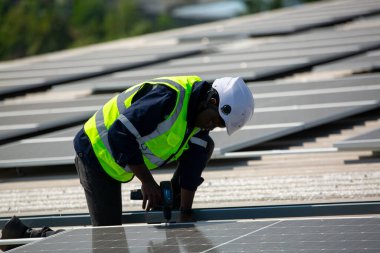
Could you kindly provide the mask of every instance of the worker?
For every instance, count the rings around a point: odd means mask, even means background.
[[[241,78],[224,77],[216,80],[211,84],[196,76],[175,76],[158,78],[133,86],[110,100],[88,120],[74,138],[74,147],[76,152],[75,165],[84,190],[93,226],[122,225],[122,203],[121,184],[131,181],[135,176],[140,180],[143,197],[142,208],[147,211],[155,209],[160,204],[161,198],[160,188],[149,170],[161,167],[170,162],[177,161],[178,165],[171,180],[174,194],[174,207],[179,209],[185,218],[191,215],[194,196],[198,187],[203,181],[201,175],[214,149],[214,143],[208,132],[217,127],[221,128],[225,127],[229,135],[241,128],[252,116],[254,109],[254,102],[252,94],[247,86]]]
[[[214,150],[214,143],[208,133],[217,127],[226,129],[229,136],[249,121],[254,111],[254,102],[252,93],[241,78],[225,77],[217,79],[211,84],[195,76],[178,76],[157,78],[131,87],[110,100],[88,120],[74,138],[74,147],[76,152],[75,163],[79,178],[84,190],[93,226],[122,225],[122,211],[121,184],[130,181],[136,176],[142,183],[143,202],[141,207],[148,211],[156,208],[161,202],[161,190],[149,170],[161,167],[170,162],[177,161],[178,165],[171,180],[174,197],[174,208],[180,210],[182,220],[192,220],[191,213],[194,196],[197,189],[203,181],[202,173]],[[23,224],[19,218],[14,217],[4,225],[1,239],[33,237],[43,237],[63,231],[55,231],[47,227],[40,229],[33,229]],[[0,246],[1,250],[8,250],[19,245]]]

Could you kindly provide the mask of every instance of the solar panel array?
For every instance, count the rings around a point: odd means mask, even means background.
[[[380,74],[375,73],[356,77],[347,77],[333,80],[302,83],[273,81],[263,82],[252,82],[248,83],[255,94],[256,102],[255,115],[243,129],[231,136],[227,136],[224,129],[216,129],[211,133],[216,145],[214,157],[222,156],[225,152],[229,152],[257,144],[292,133],[339,119],[375,108],[379,108],[380,88]],[[73,137],[80,127],[78,126],[72,128],[34,137],[9,144],[0,146],[0,168],[9,168],[23,166],[44,166],[58,164],[72,164],[74,155],[72,145]],[[31,110],[16,111],[17,107],[13,107],[14,111],[8,111],[13,115],[17,114],[21,116],[13,118],[21,120],[28,116],[30,122],[36,122],[41,118],[48,121],[58,118],[64,121],[69,119],[75,112],[87,119],[86,112],[91,113],[101,107],[102,103],[108,99],[108,95],[98,95],[87,99],[80,99],[70,102],[70,107],[61,108],[62,102],[34,104],[28,106]],[[40,128],[37,123],[35,131]],[[4,127],[4,132],[10,131]],[[39,148],[35,149],[37,143]],[[19,131],[26,131],[24,128]],[[18,155],[23,154],[22,158]]]
[[[250,220],[242,221],[201,222],[197,223],[148,226],[133,226],[86,228],[67,231],[35,243],[20,247],[9,252],[17,253],[52,252],[75,252],[79,253],[90,252],[127,252],[131,253],[144,252],[248,252],[286,252],[290,253],[301,252],[325,252],[376,253],[380,251],[380,218],[328,218],[326,219],[306,219],[272,220],[254,221]]]
[[[160,76],[175,75],[198,75],[206,80],[211,81],[222,76],[242,76],[247,82],[255,96],[256,102],[255,114],[251,121],[239,132],[230,137],[221,129],[217,129],[211,133],[216,143],[214,157],[223,157],[226,152],[232,152],[289,134],[379,107],[380,87],[380,76],[376,73],[358,76],[354,75],[330,80],[301,82],[295,81],[259,81],[310,69],[315,73],[335,69],[331,65],[348,66],[349,62],[362,62],[361,52],[372,65],[376,65],[378,51],[375,49],[380,47],[380,17],[375,15],[340,25],[306,31],[301,33],[261,40],[251,39],[227,40],[223,43],[203,46],[198,43],[185,44],[181,43],[173,47],[163,46],[141,47],[132,49],[130,45],[122,43],[117,47],[100,47],[92,53],[92,49],[62,57],[1,71],[8,78],[0,79],[0,83],[12,80],[32,80],[30,75],[43,77],[43,82],[61,78],[54,71],[45,76],[45,69],[67,68],[80,70],[79,66],[102,66],[102,68],[138,61],[148,62],[144,56],[157,58],[171,56],[166,61],[97,77],[69,83],[53,87],[52,94],[90,90],[94,95],[57,100],[53,97],[46,101],[14,103],[4,103],[0,108],[0,144],[11,143],[0,147],[0,168],[9,168],[21,166],[51,166],[55,164],[73,164],[72,138],[83,122],[107,101],[117,91],[121,91],[134,84]],[[303,11],[325,16],[319,9],[337,8],[326,14],[334,16],[337,10],[342,16],[347,6],[353,5],[357,7],[352,15],[375,13],[380,6],[380,2],[367,0],[358,6],[357,1],[335,1],[275,12],[273,18],[280,14],[293,15]],[[172,33],[151,36],[163,39],[172,36],[180,36],[181,30]],[[241,20],[252,20],[244,17],[237,19],[235,28],[239,27]],[[198,55],[179,58],[179,54],[194,54]],[[37,142],[40,149],[34,149]],[[71,77],[76,75],[68,72]]]
[[[183,57],[188,55],[201,53],[205,46],[199,44],[173,47],[161,46],[134,46],[127,43],[121,44],[116,44],[111,47],[106,46],[75,51],[61,54],[56,56],[44,57],[34,60],[22,62],[6,67],[0,68],[0,99],[15,95],[23,94],[30,91],[45,89],[50,88],[51,86],[114,72],[120,70],[130,69],[178,57]]]
[[[77,82],[78,85],[93,85],[95,92],[103,92],[120,91],[131,85],[159,76],[181,75],[196,74],[207,80],[211,81],[221,76],[240,76],[249,81],[254,81],[276,77],[310,68],[316,65],[339,59],[380,47],[380,28],[350,29],[339,27],[324,29],[278,39],[257,45],[256,39],[248,39],[240,41],[241,45],[236,50],[234,44],[227,44],[223,47],[218,48],[216,52],[180,59],[171,60],[163,63],[128,71],[114,73],[112,75],[94,79],[90,81]]]

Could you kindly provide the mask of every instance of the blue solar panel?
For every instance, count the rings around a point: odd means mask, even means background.
[[[131,253],[144,252],[249,252],[285,252],[289,253],[302,252],[365,252],[380,253],[380,218],[324,218],[322,219],[304,219],[241,221],[202,222],[185,224],[155,225],[86,228],[71,230],[31,244],[20,247],[11,252],[17,253],[52,252],[74,252],[78,253],[91,252],[127,252]]]

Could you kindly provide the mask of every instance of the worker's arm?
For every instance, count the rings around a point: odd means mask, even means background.
[[[172,184],[176,184],[172,189],[178,189],[177,192],[180,191],[180,199],[181,221],[194,221],[192,215],[192,206],[196,190],[203,182],[202,173],[207,163],[211,156],[214,146],[213,142],[207,131],[202,131],[194,136],[197,139],[189,142],[189,149],[183,153],[179,160],[179,165],[176,172],[173,177]]]
[[[142,189],[143,199],[142,208],[148,211],[159,205],[161,201],[161,191],[159,186],[154,179],[152,175],[145,165],[146,164],[141,164],[139,165],[131,165],[129,166],[132,171],[135,175],[141,182],[142,184]]]

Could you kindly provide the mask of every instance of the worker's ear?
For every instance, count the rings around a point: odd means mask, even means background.
[[[209,103],[214,104],[212,105],[217,105],[217,100],[214,98],[210,98]]]
[[[200,102],[199,107],[198,105],[199,111],[202,111],[208,108],[210,104],[216,106],[218,105],[218,103],[216,99],[214,98],[210,98],[208,101],[204,101]]]

